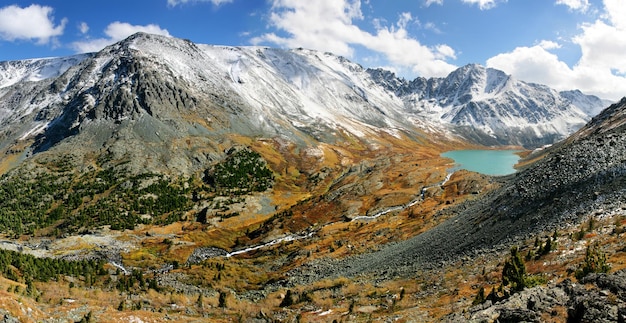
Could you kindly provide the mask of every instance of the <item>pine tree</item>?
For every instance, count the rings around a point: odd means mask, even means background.
[[[484,303],[486,299],[484,287],[481,286],[475,298],[472,303],[472,305],[476,305]]]
[[[220,291],[219,294],[218,303],[218,307],[222,308],[226,308],[227,306],[226,296],[227,296],[226,292],[222,291]]]
[[[203,295],[204,294],[200,293],[196,302],[197,307],[200,309],[204,308],[203,307],[203,304],[204,300]]]
[[[285,296],[279,306],[282,307],[287,307],[292,305],[293,303],[293,296],[291,290],[287,290]]]
[[[606,255],[599,250],[599,247],[596,243],[592,246],[588,246],[586,250],[585,258],[583,262],[575,273],[575,277],[579,280],[586,276],[587,274],[592,273],[607,273],[610,269],[610,265],[606,261]]]
[[[526,286],[526,271],[524,263],[517,247],[515,246],[511,248],[511,254],[510,258],[505,262],[504,267],[502,273],[502,279],[504,287],[510,285],[511,291],[515,292],[522,291]]]

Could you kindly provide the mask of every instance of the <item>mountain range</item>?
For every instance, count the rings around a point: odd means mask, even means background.
[[[185,173],[194,168],[192,160],[206,160],[207,153],[190,153],[188,149],[173,154],[159,151],[158,145],[193,136],[200,142],[194,148],[210,146],[225,133],[268,138],[278,137],[306,146],[315,146],[317,142],[333,144],[354,139],[372,147],[383,145],[380,134],[413,138],[438,136],[450,141],[462,140],[481,145],[513,145],[534,148],[555,142],[574,132],[606,105],[606,101],[576,91],[558,92],[545,86],[520,81],[500,71],[475,65],[461,67],[444,78],[420,78],[410,81],[397,77],[390,71],[366,69],[342,57],[304,49],[288,50],[257,47],[228,47],[200,45],[179,39],[139,33],[96,53],[62,58],[4,62],[0,66],[0,150],[20,160],[74,137],[96,150],[105,146],[118,158],[153,147],[149,152],[164,155],[167,167]]]

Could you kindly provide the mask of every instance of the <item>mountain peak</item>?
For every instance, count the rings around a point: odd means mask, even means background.
[[[122,40],[117,43],[122,46],[131,46],[147,42],[157,43],[161,43],[185,41],[181,39],[164,35],[141,32],[137,32],[133,34]]]
[[[607,105],[602,100],[585,95],[578,91],[560,93],[544,85],[529,83],[518,80],[502,71],[477,64],[469,64],[456,69],[444,78],[417,78],[410,82],[403,83],[391,73],[385,73],[379,70],[368,70],[374,81],[403,99],[407,109],[424,117],[452,124],[465,137],[474,138],[483,144],[492,145],[510,144],[534,147],[552,143],[565,137],[581,127],[596,113]]]
[[[487,69],[486,67],[480,64],[476,63],[469,63],[457,69],[457,71],[483,71]]]

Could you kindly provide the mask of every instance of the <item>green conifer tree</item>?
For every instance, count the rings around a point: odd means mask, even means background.
[[[524,263],[517,247],[518,246],[511,247],[511,254],[509,259],[505,262],[504,267],[502,273],[502,280],[504,286],[510,286],[511,291],[514,292],[522,291],[526,286],[526,269]]]

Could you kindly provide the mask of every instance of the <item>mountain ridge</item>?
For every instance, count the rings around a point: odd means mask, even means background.
[[[501,71],[483,67],[477,64],[469,64],[451,72],[446,78],[417,78],[412,81],[399,80],[392,72],[384,73],[370,69],[370,74],[382,85],[403,99],[406,109],[427,118],[448,123],[457,127],[457,133],[464,137],[473,139],[487,145],[499,145],[514,144],[530,147],[535,147],[556,142],[579,128],[604,106],[606,102],[594,96],[588,96],[577,90],[558,92],[544,85],[529,83],[517,80]],[[384,81],[380,78],[393,79]]]
[[[377,72],[331,54],[302,49],[286,50],[263,47],[235,47],[203,45],[175,38],[138,33],[95,54],[43,61],[60,69],[32,85],[15,81],[36,74],[37,70],[21,72],[15,77],[4,77],[14,83],[0,90],[0,123],[13,129],[0,133],[4,146],[37,136],[30,154],[45,150],[89,127],[84,121],[103,119],[113,129],[139,117],[164,133],[178,133],[161,122],[166,119],[182,132],[177,137],[184,137],[186,133],[208,133],[227,132],[259,137],[282,137],[311,146],[318,142],[339,142],[353,136],[373,147],[384,144],[375,139],[384,133],[394,136],[423,136],[422,132],[454,141],[460,138],[484,145],[519,145],[534,147],[552,143],[577,129],[590,117],[572,102],[596,104],[600,101],[576,91],[568,92],[569,101],[551,89],[514,80],[503,72],[472,64],[458,69],[445,78],[402,80],[389,71]],[[181,119],[176,113],[192,116],[195,126]],[[596,111],[598,106],[594,105],[584,111]],[[0,75],[10,73],[6,68]],[[3,65],[20,65],[14,62]]]

